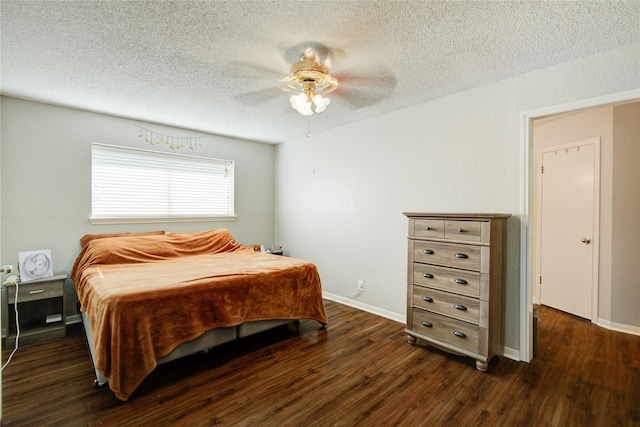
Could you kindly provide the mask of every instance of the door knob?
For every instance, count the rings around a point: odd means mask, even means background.
[[[587,244],[587,245],[591,243],[591,240],[587,238],[583,238],[581,241],[586,244]]]

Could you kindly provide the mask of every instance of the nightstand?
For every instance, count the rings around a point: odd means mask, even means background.
[[[268,249],[266,249],[266,252],[274,255],[278,255],[283,256],[284,254],[284,252],[281,245],[275,245]]]
[[[65,308],[64,285],[67,274],[56,274],[46,278],[29,281],[24,283],[18,282],[18,298],[17,302],[19,317],[20,330],[19,345],[25,345],[66,336]],[[15,303],[16,285],[5,285],[5,307],[3,324],[7,326],[6,343],[6,349],[14,347],[16,338]]]

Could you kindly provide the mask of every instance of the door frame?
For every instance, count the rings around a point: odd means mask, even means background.
[[[576,101],[523,112],[520,115],[520,126],[521,134],[520,138],[521,190],[520,210],[521,214],[520,231],[520,335],[519,357],[521,361],[530,362],[533,355],[533,314],[532,291],[532,261],[533,257],[530,234],[530,175],[532,156],[532,141],[533,131],[532,120],[546,116],[594,107],[636,101],[640,101],[640,87],[630,90]]]
[[[589,320],[593,323],[597,323],[598,315],[599,279],[600,213],[600,155],[601,137],[594,137],[584,140],[576,141],[571,143],[563,144],[541,148],[536,151],[535,167],[536,173],[540,169],[543,154],[554,151],[573,148],[594,144],[593,185],[593,232],[591,237],[592,251],[592,292],[591,315]],[[531,228],[533,232],[534,238],[531,243],[532,248],[536,248],[536,254],[533,258],[534,274],[534,278],[541,275],[541,265],[540,260],[541,256],[542,216],[542,179],[537,179],[536,216],[537,221],[532,221]],[[541,286],[540,282],[534,279],[533,281],[536,291],[537,303],[541,303]]]

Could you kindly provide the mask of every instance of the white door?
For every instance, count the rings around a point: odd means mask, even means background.
[[[599,172],[599,138],[553,148],[541,150],[540,191],[540,303],[545,305],[595,321],[597,304],[597,235]]]

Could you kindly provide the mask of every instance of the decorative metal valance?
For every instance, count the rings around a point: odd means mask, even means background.
[[[165,145],[172,149],[178,149],[188,147],[190,150],[202,146],[201,141],[205,136],[189,137],[184,137],[172,136],[164,134],[136,125],[140,129],[139,137],[144,138],[145,141],[152,145]]]

